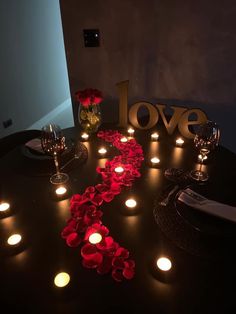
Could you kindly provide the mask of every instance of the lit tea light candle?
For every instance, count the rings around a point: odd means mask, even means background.
[[[99,233],[94,233],[90,235],[89,238],[89,242],[92,244],[97,244],[101,242],[102,238],[101,234]]]
[[[8,238],[7,243],[12,246],[16,245],[17,244],[21,241],[22,238],[20,234],[14,234],[12,235]]]
[[[59,273],[55,276],[54,281],[55,286],[59,287],[62,288],[60,287],[65,287],[70,282],[70,278],[69,274],[65,272],[60,272],[62,273]]]
[[[157,266],[160,270],[165,271],[169,271],[171,269],[172,265],[171,261],[167,258],[166,257],[162,257],[158,259],[157,262]]]
[[[0,203],[0,212],[2,212],[6,211],[10,208],[10,204],[5,202],[4,203]]]
[[[132,208],[136,207],[137,203],[134,199],[130,199],[126,200],[125,204],[128,208]]]
[[[115,172],[120,174],[121,173],[124,171],[124,168],[120,166],[116,167],[114,170]]]
[[[160,163],[160,159],[156,157],[155,157],[151,158],[151,160],[152,166],[156,166]]]
[[[59,195],[64,195],[67,191],[67,189],[65,187],[61,186],[62,187],[58,187],[55,191],[56,194]]]
[[[205,156],[202,156],[200,153],[198,156],[198,161],[201,162],[207,159],[207,158],[206,154]]]
[[[86,133],[82,133],[81,136],[82,139],[84,140],[88,140],[89,136],[90,135]]]
[[[156,132],[151,134],[151,138],[153,141],[157,141],[159,137],[159,134]]]
[[[184,140],[182,138],[178,138],[176,141],[176,146],[177,146],[181,147],[184,143]]]
[[[128,131],[129,136],[133,136],[135,131],[134,130],[133,128],[129,128]]]
[[[125,143],[129,140],[125,137],[122,137],[120,140],[120,142]]]
[[[98,152],[101,156],[105,155],[107,152],[106,148],[103,147],[99,149]]]

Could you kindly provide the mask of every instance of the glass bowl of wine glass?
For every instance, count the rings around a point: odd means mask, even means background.
[[[61,129],[58,125],[54,124],[48,124],[43,127],[41,131],[41,142],[42,148],[45,154],[52,156],[53,158],[56,170],[56,173],[51,176],[49,181],[53,184],[62,184],[68,181],[69,177],[66,173],[64,173],[60,172],[60,170],[58,156],[62,154],[64,151],[66,147],[65,141],[65,137]]]
[[[194,140],[194,144],[200,155],[201,155],[199,168],[196,170],[192,170],[190,173],[191,178],[194,180],[198,181],[203,182],[208,180],[209,176],[207,172],[202,170],[203,164],[203,162],[207,155],[218,146],[219,142],[220,135],[220,131],[219,127],[215,122],[207,120],[206,123],[200,124],[197,128],[195,134]]]

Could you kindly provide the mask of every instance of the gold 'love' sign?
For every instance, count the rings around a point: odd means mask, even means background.
[[[180,132],[184,137],[189,138],[193,138],[195,135],[189,128],[190,125],[194,125],[203,123],[207,121],[207,116],[202,110],[198,109],[190,109],[183,107],[171,106],[170,108],[174,111],[169,121],[167,121],[165,113],[166,105],[162,104],[158,104],[154,105],[148,102],[138,102],[134,104],[130,107],[128,113],[128,87],[129,81],[127,80],[116,84],[118,88],[119,96],[119,127],[127,127],[128,119],[129,116],[129,121],[134,127],[145,130],[154,127],[158,122],[160,115],[162,119],[168,133],[169,134],[173,133],[177,125]],[[138,112],[141,107],[145,107],[149,114],[149,120],[145,126],[140,126],[138,119]],[[190,118],[194,116],[194,119]]]

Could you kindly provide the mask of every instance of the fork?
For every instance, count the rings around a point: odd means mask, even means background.
[[[179,185],[175,185],[171,190],[166,197],[167,198],[165,198],[160,202],[158,203],[162,206],[167,206],[170,200],[170,198],[174,193],[177,189],[178,191]]]

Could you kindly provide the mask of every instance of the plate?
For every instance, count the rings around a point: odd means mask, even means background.
[[[36,138],[32,140],[21,146],[21,150],[23,155],[28,158],[38,160],[40,161],[51,160],[53,159],[53,157],[44,153],[40,148],[41,142],[39,138]],[[61,160],[62,159],[67,155],[71,153],[74,147],[72,140],[68,139],[66,139],[66,147],[64,151],[60,156]],[[35,149],[30,147],[30,143],[35,146]]]
[[[228,237],[236,236],[236,227],[235,223],[228,221],[224,219],[207,213],[195,208],[189,206],[178,200],[178,198],[182,190],[180,190],[176,195],[174,200],[174,204],[176,211],[181,218],[188,224],[192,226],[196,230],[203,233],[213,236]],[[199,193],[198,191],[195,192]]]

